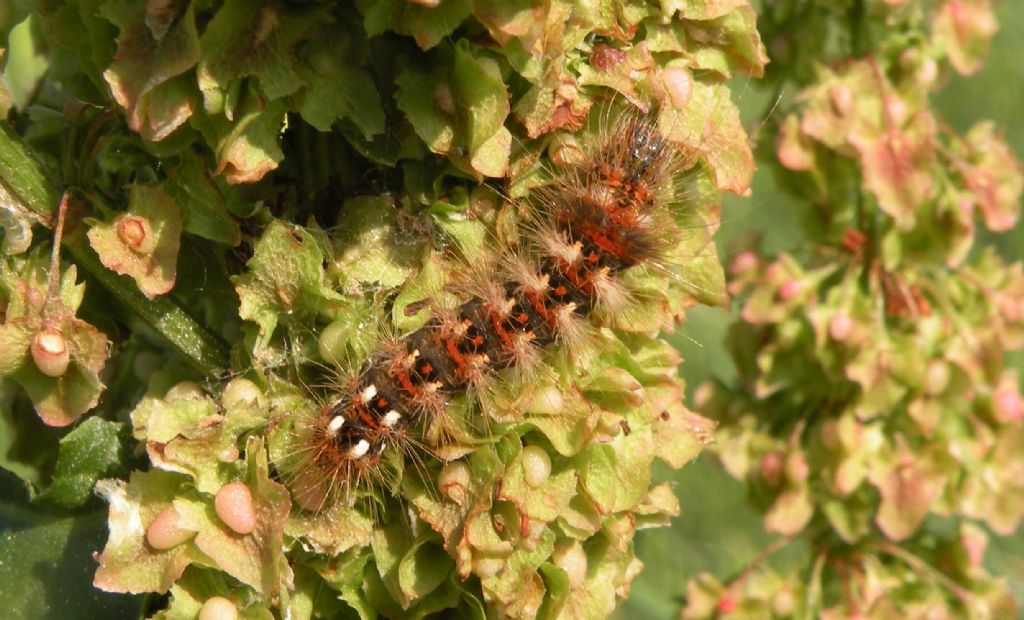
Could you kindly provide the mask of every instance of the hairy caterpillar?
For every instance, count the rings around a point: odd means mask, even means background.
[[[541,364],[541,353],[557,345],[579,360],[601,324],[613,323],[634,309],[638,295],[622,277],[628,270],[643,266],[664,268],[683,233],[667,205],[679,200],[675,181],[692,162],[660,133],[653,118],[633,111],[608,115],[602,122],[610,126],[593,145],[584,145],[580,163],[556,175],[553,181],[534,190],[526,200],[521,228],[526,232],[519,241],[499,250],[491,266],[468,268],[449,286],[458,301],[433,303],[429,321],[413,333],[388,339],[321,410],[298,426],[298,447],[284,468],[289,471],[294,498],[306,508],[319,509],[336,486],[358,486],[358,481],[377,476],[388,449],[404,450],[420,441],[424,424],[442,418],[452,398],[467,391],[486,404],[494,375],[502,372],[530,376]]]

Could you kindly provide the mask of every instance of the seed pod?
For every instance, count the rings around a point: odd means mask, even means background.
[[[43,374],[54,378],[62,376],[66,371],[70,362],[70,354],[66,340],[58,329],[46,328],[36,334],[31,345],[31,355],[35,364]]]
[[[327,362],[337,365],[343,365],[348,357],[347,343],[351,340],[352,332],[350,324],[346,321],[335,321],[328,325],[321,333],[317,342],[319,355]]]
[[[549,479],[552,468],[551,458],[545,450],[537,446],[527,446],[523,449],[522,458],[522,463],[524,470],[524,476],[527,483],[530,487],[536,488],[543,484]]]
[[[531,413],[550,415],[557,415],[562,413],[564,409],[564,398],[561,391],[554,386],[549,386],[538,390],[534,393],[529,406],[527,410]]]
[[[792,300],[800,294],[803,290],[803,282],[797,279],[788,279],[778,288],[778,298],[783,302]]]
[[[850,316],[844,312],[840,312],[833,317],[829,324],[829,336],[836,342],[844,342],[849,338],[853,330],[853,322]]]
[[[575,541],[573,544],[557,548],[553,555],[554,564],[566,572],[570,588],[575,589],[580,587],[585,583],[588,569],[588,559],[582,545]]]
[[[221,396],[221,403],[227,410],[238,404],[247,403],[257,403],[263,393],[258,386],[250,380],[242,378],[236,378],[229,382],[225,388]]]
[[[195,531],[182,527],[180,516],[172,505],[166,508],[151,522],[146,531],[146,540],[150,547],[156,550],[166,550],[188,541],[196,535]]]
[[[460,505],[464,502],[471,477],[469,466],[464,461],[454,461],[446,464],[440,473],[438,483],[441,491],[444,496],[456,503]]]
[[[198,620],[237,620],[239,616],[237,607],[231,600],[217,595],[206,600],[200,610]]]
[[[784,455],[778,451],[772,451],[764,454],[760,460],[760,474],[766,485],[773,488],[778,486],[782,481],[782,477],[784,466]]]
[[[181,381],[173,386],[165,395],[165,400],[169,401],[180,400],[202,400],[206,395],[203,389],[196,383],[192,381]]]
[[[932,360],[927,367],[924,383],[924,389],[925,393],[931,396],[936,396],[944,392],[949,385],[950,377],[950,369],[948,363],[942,360]]]
[[[481,579],[486,579],[499,573],[505,565],[506,560],[502,558],[488,557],[478,557],[473,557],[472,564],[472,571]]]
[[[149,254],[156,248],[156,239],[149,220],[144,217],[129,214],[120,216],[115,227],[119,237],[124,244],[133,251],[140,254]]]
[[[580,165],[584,160],[584,154],[577,139],[570,134],[560,133],[555,135],[548,147],[549,158],[553,164],[563,167],[572,167]]]
[[[251,493],[248,487],[243,482],[232,482],[221,487],[215,498],[215,507],[218,517],[230,528],[237,533],[245,535],[250,533],[256,528],[257,518]]]

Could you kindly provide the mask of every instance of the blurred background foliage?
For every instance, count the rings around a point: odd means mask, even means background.
[[[633,583],[631,596],[614,617],[657,620],[677,617],[685,595],[687,581],[706,571],[723,580],[733,577],[778,536],[765,532],[761,518],[747,504],[745,486],[726,473],[708,452],[703,454],[692,464],[676,472],[662,471],[660,475],[674,483],[683,511],[671,528],[643,531],[638,536],[638,553],[646,568]],[[1024,4],[1011,0],[998,3],[999,30],[994,39],[988,63],[980,73],[966,78],[953,73],[933,103],[937,112],[957,131],[963,133],[982,118],[994,120],[1017,155],[1024,154],[1024,63],[1020,62],[1024,53]],[[804,240],[796,214],[786,206],[794,201],[778,189],[769,168],[762,166],[755,175],[751,199],[727,196],[716,241],[724,264],[729,262],[732,241],[756,230],[764,233],[762,248],[767,255],[796,249]],[[701,307],[688,312],[686,323],[672,339],[685,358],[682,373],[691,392],[712,376],[726,383],[735,381],[736,370],[722,345],[729,323],[738,317],[739,306],[730,311]],[[994,575],[1007,577],[1018,601],[1024,600],[1024,531],[1007,538],[992,537],[984,564]],[[774,94],[761,89],[756,80],[740,80],[732,86],[745,122],[754,132],[763,121],[764,112],[775,108]],[[1008,261],[1024,259],[1024,225],[1019,223],[1012,231],[996,235],[980,229],[973,251],[993,244]],[[782,573],[807,550],[797,545],[774,554],[769,563]],[[1014,351],[1008,355],[1008,364],[1020,372],[1024,367],[1024,355]],[[783,92],[784,99],[795,93]]]

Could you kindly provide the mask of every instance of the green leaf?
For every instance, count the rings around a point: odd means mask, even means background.
[[[189,3],[158,3],[142,4],[128,0],[108,0],[101,7],[101,15],[119,27],[117,54],[104,76],[117,103],[127,110],[129,127],[149,140],[160,141],[188,120],[198,102],[194,79],[186,82],[173,79],[193,68],[200,60],[200,50],[193,5]]]
[[[225,343],[190,316],[176,303],[164,298],[148,300],[129,279],[117,275],[103,267],[98,258],[88,245],[84,235],[66,240],[77,265],[81,266],[135,314],[181,352],[199,371],[208,376],[218,376],[228,365]]]
[[[420,5],[402,0],[360,0],[357,5],[364,18],[365,29],[371,37],[390,29],[400,34],[412,36],[421,49],[426,50],[435,46],[454,31],[464,19],[470,15],[471,3],[467,0],[452,0],[437,3],[433,6]]]
[[[89,503],[94,497],[94,486],[99,478],[116,476],[123,472],[128,453],[124,440],[122,424],[94,417],[86,420],[61,439],[58,459],[50,486],[34,500],[39,503],[67,508],[79,508]]]
[[[462,39],[456,44],[450,74],[438,72],[426,73],[408,69],[395,79],[398,89],[395,95],[398,106],[406,115],[416,132],[433,152],[449,155],[453,163],[477,176],[505,176],[511,150],[511,134],[504,124],[510,110],[509,96],[498,63]]]
[[[324,254],[319,241],[305,228],[274,220],[265,231],[256,245],[253,256],[247,264],[248,272],[232,278],[242,304],[238,314],[244,319],[254,321],[261,329],[254,349],[259,352],[267,346],[279,321],[279,315],[297,313],[307,316],[321,312],[328,314],[330,302],[343,300],[342,296],[328,287],[324,269]]]
[[[214,149],[218,163],[215,173],[222,176],[231,184],[256,182],[276,167],[284,157],[280,143],[280,134],[284,126],[287,106],[283,100],[268,102],[256,92],[255,86],[248,83],[240,86],[238,110],[233,111],[232,117],[225,117],[218,114],[194,114],[190,122],[202,133],[207,143]]]
[[[92,586],[91,577],[96,564],[91,554],[102,542],[105,530],[105,515],[101,512],[80,514],[73,518],[56,516],[29,504],[25,486],[11,473],[0,469],[0,556],[6,559],[0,563],[0,598],[4,603],[4,615],[14,618],[60,617],[72,620],[85,620],[103,617],[137,617],[142,603],[141,597],[118,596],[98,591]]]
[[[525,518],[538,523],[548,523],[560,516],[577,492],[577,478],[575,470],[570,467],[556,468],[547,480],[535,487],[530,485],[525,476],[525,468],[523,462],[523,451],[514,460],[509,463],[502,481],[498,499],[513,502],[520,514],[520,519]]]
[[[338,221],[338,234],[333,244],[337,248],[336,257],[331,263],[330,270],[331,275],[338,278],[343,288],[349,288],[355,285],[379,285],[386,288],[391,288],[401,285],[414,273],[422,267],[428,240],[426,236],[399,229],[392,200],[387,196],[361,196],[344,202]]]
[[[5,65],[1,75],[10,94],[15,108],[22,110],[29,104],[49,66],[49,61],[45,53],[45,43],[40,35],[36,18],[30,15],[21,22],[12,28],[9,34]]]
[[[241,232],[238,224],[229,212],[229,205],[242,201],[232,187],[226,185],[222,179],[212,176],[206,167],[206,159],[193,153],[189,153],[180,159],[179,165],[168,173],[169,179],[162,187],[176,204],[182,205],[183,231],[232,247],[240,244],[242,239]]]
[[[352,120],[367,140],[372,140],[373,136],[383,133],[385,126],[385,118],[382,103],[375,84],[367,71],[353,62],[353,58],[363,54],[366,42],[351,32],[339,29],[331,31],[329,36],[323,34],[314,43],[307,62],[300,65],[299,71],[307,85],[298,111],[304,119],[320,131],[329,132],[336,121],[346,118]]]
[[[267,415],[251,402],[239,403],[222,414],[211,398],[167,400],[145,397],[131,413],[136,438],[144,440],[152,463],[162,469],[188,474],[193,477],[196,488],[204,493],[215,494],[221,486],[238,477],[240,470],[238,440],[245,432],[265,424]]]
[[[224,113],[231,119],[233,112],[226,103],[225,97],[236,82],[250,76],[258,78],[261,90],[271,101],[297,92],[305,84],[297,70],[294,48],[301,41],[307,38],[317,23],[329,21],[323,7],[301,8],[281,4],[271,0],[252,2],[245,0],[228,0],[216,13],[201,38],[202,59],[198,70],[200,87],[204,95],[206,111],[210,113]]]

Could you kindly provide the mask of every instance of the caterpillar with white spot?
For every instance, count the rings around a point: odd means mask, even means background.
[[[638,292],[621,277],[630,270],[643,267],[665,270],[685,234],[668,205],[680,205],[678,178],[694,162],[659,132],[654,115],[626,112],[607,116],[603,122],[611,124],[592,145],[583,145],[579,164],[557,172],[552,181],[533,190],[521,206],[520,239],[497,251],[488,265],[468,268],[447,287],[458,302],[434,301],[428,323],[407,335],[387,339],[322,410],[296,427],[300,445],[291,462],[278,466],[288,470],[293,494],[300,505],[316,511],[336,488],[357,486],[359,481],[376,476],[388,449],[407,452],[410,446],[423,444],[424,426],[442,417],[453,398],[463,393],[473,394],[483,410],[479,415],[496,417],[486,396],[495,377],[510,372],[528,378],[542,363],[541,356],[552,347],[561,347],[579,362],[602,325],[614,324],[637,307]]]

